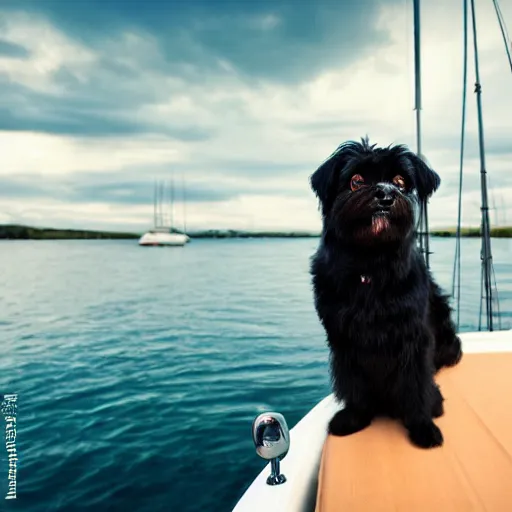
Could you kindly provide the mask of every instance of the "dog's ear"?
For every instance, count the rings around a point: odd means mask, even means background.
[[[324,212],[329,209],[329,204],[330,191],[338,184],[337,180],[338,178],[337,174],[350,162],[352,158],[356,158],[373,150],[373,146],[368,146],[368,140],[363,139],[363,143],[349,141],[342,143],[320,167],[315,172],[310,178],[311,187],[321,202],[323,207]]]
[[[313,174],[310,178],[311,187],[323,205],[326,202],[329,195],[329,191],[333,183],[333,180],[335,168],[335,158],[332,156],[322,164]]]
[[[439,175],[421,158],[414,153],[410,153],[409,158],[411,164],[414,170],[414,174],[416,187],[418,193],[418,197],[422,200],[428,199],[438,188],[440,185],[441,180]]]

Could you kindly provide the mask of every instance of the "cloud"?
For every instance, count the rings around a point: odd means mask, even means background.
[[[319,216],[307,178],[341,141],[367,135],[377,144],[408,143],[414,150],[412,3],[368,1],[302,3],[193,1],[185,2],[133,1],[122,4],[113,0],[82,2],[30,1],[2,3],[0,57],[0,144],[0,208],[5,218],[64,225],[68,222],[108,226],[139,226],[151,220],[153,179],[185,176],[189,196],[188,216],[191,226],[319,229]],[[454,202],[458,184],[462,40],[460,7],[436,0],[422,8],[423,119],[424,153],[442,177],[442,187],[432,201],[431,226],[455,224]],[[512,105],[509,100],[510,80],[502,42],[492,5],[481,5],[478,12],[487,160],[491,184],[502,192],[508,190]],[[479,169],[472,59],[470,51],[465,189],[465,223],[478,223]]]
[[[146,205],[152,201],[153,195],[153,184],[145,181],[119,181],[119,175],[109,176],[102,175],[99,181],[95,175],[83,173],[64,180],[55,178],[46,180],[35,184],[29,175],[15,178],[0,177],[0,197],[7,198],[17,197],[26,201],[28,200],[53,198],[64,202],[88,204],[112,204],[117,203],[125,205]],[[185,188],[186,198],[189,203],[224,201],[238,195],[238,191],[228,190],[218,187],[189,186]],[[183,195],[182,188],[175,184],[175,199],[180,202]],[[166,197],[170,194],[166,188]]]
[[[211,115],[212,106],[232,110],[241,108],[239,98],[213,98],[214,105],[204,105],[205,113],[192,108],[184,126],[181,104],[192,96],[204,95],[213,87],[215,97],[226,85],[228,90],[241,85],[253,91],[266,82],[299,83],[306,78],[316,76],[331,63],[349,63],[368,52],[373,44],[383,44],[387,38],[386,32],[375,26],[378,2],[370,0],[342,4],[327,1],[297,8],[294,3],[284,2],[277,8],[272,3],[238,4],[210,0],[206,2],[192,2],[193,8],[186,7],[186,3],[129,2],[121,9],[118,2],[25,2],[23,12],[15,1],[4,4],[12,10],[6,14],[3,31],[16,47],[29,39],[32,45],[29,60],[3,63],[4,78],[0,83],[4,92],[1,102],[3,114],[0,129],[79,135],[120,135],[134,133],[161,133],[186,140],[202,140],[214,131],[219,119]],[[178,127],[172,119],[176,113],[182,115]]]
[[[146,0],[132,0],[121,5],[115,0],[90,0],[86,2],[73,2],[28,0],[23,3],[24,12],[43,17],[95,50],[102,49],[122,33],[138,33],[151,36],[160,49],[161,58],[150,58],[147,67],[163,68],[170,73],[187,70],[195,75],[216,73],[224,62],[252,80],[269,79],[286,83],[302,81],[315,75],[334,64],[344,66],[354,62],[376,45],[385,44],[389,38],[387,31],[376,25],[382,3],[378,0],[362,0],[342,2],[327,0],[298,4],[294,0],[242,2],[218,0],[194,0],[187,2],[165,2]],[[12,12],[19,12],[19,2],[6,0],[2,7]]]
[[[59,106],[54,110],[46,110],[39,105],[39,112],[27,115],[20,109],[15,116],[14,109],[9,110],[5,107],[0,108],[0,130],[7,131],[32,131],[53,134],[89,136],[113,136],[128,135],[140,133],[148,134],[164,134],[174,139],[189,141],[198,141],[208,139],[211,135],[208,131],[192,127],[168,126],[153,126],[149,123],[131,121],[130,119],[109,118],[101,114],[64,110]]]
[[[148,122],[140,122],[119,118],[110,118],[100,113],[85,112],[72,109],[64,109],[60,106],[46,110],[39,105],[39,112],[26,114],[20,108],[15,115],[14,109],[0,108],[0,131],[42,132],[52,134],[104,137],[138,134],[161,134],[169,136],[169,138],[186,141],[199,141],[207,139],[213,135],[207,130],[188,126],[153,126]]]
[[[0,56],[4,57],[19,58],[24,58],[28,57],[29,53],[26,48],[18,44],[13,43],[0,39]]]
[[[72,177],[55,176],[39,181],[34,181],[32,175],[23,175],[14,177],[0,176],[0,198],[15,198],[23,200],[45,199],[50,198],[61,201],[75,203],[97,204],[147,205],[153,201],[154,185],[152,181],[145,180],[141,173],[134,170],[123,174],[112,172],[99,175],[94,172],[75,173]],[[266,180],[256,184],[251,180],[245,180],[219,182],[215,180],[187,183],[174,174],[167,173],[166,180],[158,180],[166,183],[166,201],[170,194],[169,187],[174,186],[174,200],[181,203],[186,198],[186,203],[220,202],[251,195],[268,196],[285,195],[291,197],[305,195],[295,188],[286,190],[276,186],[276,180]]]

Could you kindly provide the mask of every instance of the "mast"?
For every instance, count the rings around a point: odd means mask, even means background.
[[[464,162],[465,136],[466,113],[467,95],[467,79],[468,57],[468,5],[467,0],[463,0],[463,72],[462,95],[461,130],[460,148],[459,171],[458,208],[456,238],[454,264],[452,280],[452,296],[456,302],[456,316],[457,320],[456,325],[458,331],[460,324],[460,287],[461,283],[460,279],[461,271],[461,235],[462,213],[463,166]]]
[[[174,172],[170,183],[170,230],[172,233],[174,223]]]
[[[483,125],[481,93],[481,88],[479,69],[476,17],[474,0],[471,0],[472,26],[473,32],[474,52],[475,74],[475,90],[477,103],[478,121],[478,131],[480,162],[481,190],[481,223],[482,245],[481,255],[482,263],[482,284],[484,289],[485,295],[487,326],[488,330],[493,331],[492,261],[488,199],[487,180]]]
[[[156,229],[157,225],[157,182],[155,179],[154,186],[154,226]]]
[[[186,191],[185,184],[184,175],[182,172],[182,184],[183,204],[183,233],[186,233]]]
[[[415,72],[415,100],[416,122],[416,138],[417,154],[419,158],[423,159],[422,150],[421,115],[421,76],[420,29],[420,0],[413,0],[414,12],[414,50]],[[427,267],[429,267],[429,230],[428,225],[427,198],[423,201],[420,201],[419,243],[421,252],[423,253]]]
[[[164,185],[165,189],[165,219],[164,226],[166,227],[170,226],[171,222],[171,200],[170,183],[166,181]]]
[[[508,33],[503,16],[503,15],[499,6],[498,0],[493,0],[494,5],[498,20],[502,36],[505,46],[506,53],[508,61],[511,70],[512,72],[512,59],[511,48],[509,48],[509,41],[510,39]]]
[[[159,188],[159,206],[158,204],[159,210],[159,227],[162,227],[164,223],[163,215],[163,211],[164,191],[164,183],[160,181]]]

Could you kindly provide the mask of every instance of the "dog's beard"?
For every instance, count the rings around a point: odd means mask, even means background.
[[[388,217],[378,214],[372,216],[372,224],[371,228],[373,235],[377,236],[382,232],[390,228],[391,224]]]
[[[369,189],[355,193],[345,191],[338,195],[332,207],[329,223],[334,229],[338,237],[360,243],[364,245],[369,245],[402,240],[410,234],[414,226],[414,205],[412,200],[403,195],[398,196],[392,206],[386,211],[380,210],[373,192]]]

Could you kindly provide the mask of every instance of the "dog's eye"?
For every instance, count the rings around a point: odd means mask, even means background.
[[[350,186],[352,191],[355,191],[359,189],[363,186],[364,186],[364,178],[359,174],[355,174],[351,179]]]
[[[405,190],[406,186],[405,180],[402,176],[398,175],[393,178],[393,184],[395,184],[401,191]]]

